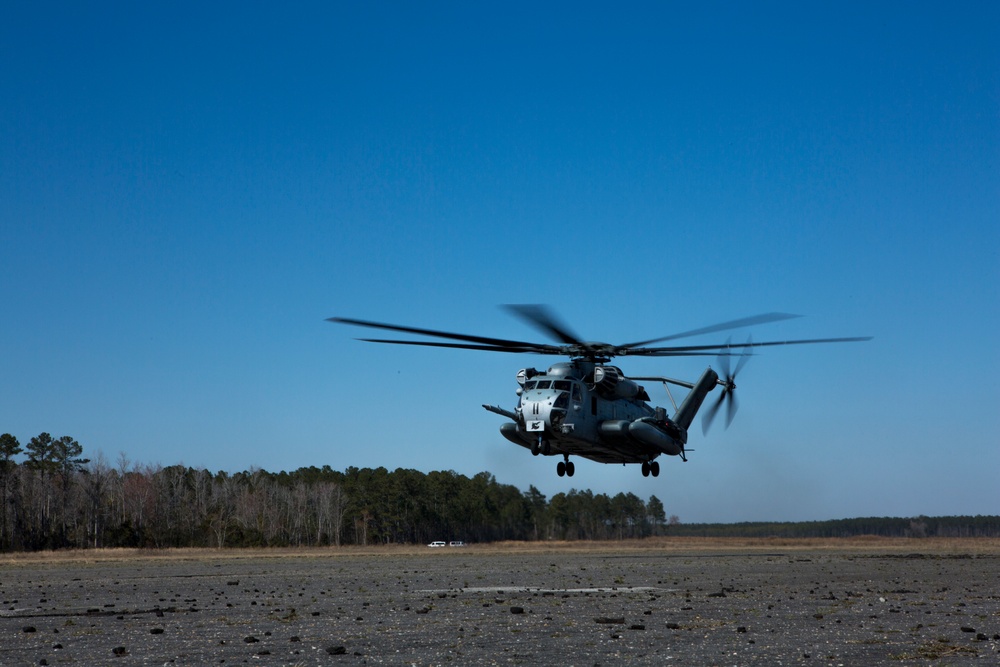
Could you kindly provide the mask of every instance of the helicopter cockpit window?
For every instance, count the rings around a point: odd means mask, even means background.
[[[552,381],[548,380],[544,380],[540,381],[539,380],[536,388],[541,390],[544,389],[548,389],[551,387]]]
[[[569,391],[571,386],[571,382],[566,380],[557,380],[553,382],[553,388],[557,390],[564,391]]]
[[[524,388],[527,392],[528,391],[535,389],[536,387],[537,382],[535,381],[529,381],[525,383]]]

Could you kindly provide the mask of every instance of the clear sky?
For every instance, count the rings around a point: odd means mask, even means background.
[[[880,515],[1000,514],[1000,354],[1000,5],[994,2],[582,3],[30,3],[5,3],[0,18],[0,426],[25,443],[41,431],[77,437],[88,456],[231,471],[329,465],[490,472],[500,481],[552,494],[574,488],[658,496],[683,521],[804,520]],[[755,340],[872,335],[871,343],[767,349],[752,359],[740,377],[740,411],[731,428],[692,433],[690,462],[666,458],[659,478],[642,479],[638,468],[578,461],[574,478],[557,478],[554,458],[537,458],[504,440],[482,403],[515,406],[515,371],[557,359],[357,343],[364,331],[323,321],[335,315],[484,335],[549,342],[499,307],[506,303],[548,303],[584,338],[622,344],[773,310],[805,317],[754,328]],[[621,359],[626,373],[694,378],[714,359]],[[656,403],[670,404],[660,387],[649,387]]]

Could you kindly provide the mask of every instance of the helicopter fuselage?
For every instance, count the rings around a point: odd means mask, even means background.
[[[661,454],[682,456],[687,439],[687,427],[708,391],[715,386],[718,376],[709,368],[671,420],[664,409],[651,407],[647,402],[649,398],[644,388],[628,378],[616,367],[583,360],[555,364],[542,374],[531,368],[518,372],[519,402],[514,413],[487,406],[490,410],[510,417],[512,421],[501,425],[501,434],[510,441],[531,450],[533,454],[577,456],[603,463],[651,463]]]
[[[586,341],[575,334],[544,306],[525,304],[507,306],[515,314],[545,333],[554,343],[542,343],[483,336],[340,317],[328,318],[332,322],[420,336],[439,340],[360,339],[374,343],[569,357],[571,361],[557,364],[542,372],[530,367],[517,372],[519,402],[514,412],[491,404],[482,407],[509,419],[499,430],[506,439],[537,454],[563,456],[557,464],[557,475],[573,476],[575,467],[569,456],[579,456],[601,463],[640,463],[643,476],[659,475],[659,455],[679,456],[684,461],[688,430],[707,394],[718,385],[723,390],[704,415],[703,426],[706,430],[724,404],[727,427],[736,411],[735,379],[754,349],[773,346],[864,341],[871,337],[851,337],[758,342],[687,345],[658,345],[678,339],[790,319],[798,316],[785,313],[767,313],[733,320],[657,338],[622,344]],[[606,364],[613,358],[627,355],[648,357],[717,356],[722,377],[709,367],[695,383],[662,377],[626,377],[620,368]],[[663,407],[651,407],[645,389],[636,382],[652,380],[688,388],[688,393],[671,418]],[[734,371],[730,372],[730,358],[738,355]]]

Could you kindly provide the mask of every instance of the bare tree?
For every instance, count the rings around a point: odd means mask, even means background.
[[[88,544],[95,548],[103,546],[102,542],[105,526],[109,518],[108,511],[111,507],[110,494],[112,471],[103,453],[99,451],[94,461],[89,465],[84,486],[87,500],[87,525],[86,532]]]
[[[341,534],[343,526],[344,516],[347,510],[348,500],[341,486],[333,482],[319,482],[316,486],[315,492],[316,502],[316,545],[321,544],[323,533],[327,535],[329,540],[337,546],[341,545]]]
[[[215,540],[217,548],[223,548],[231,526],[233,511],[233,499],[235,486],[232,478],[221,471],[212,485],[212,493],[210,523]]]

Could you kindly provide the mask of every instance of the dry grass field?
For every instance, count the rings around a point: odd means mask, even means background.
[[[664,537],[616,541],[578,541],[502,542],[483,544],[468,544],[464,547],[442,549],[439,553],[477,555],[527,553],[534,554],[557,553],[593,554],[608,553],[676,553],[754,554],[777,550],[794,552],[809,551],[823,553],[891,554],[914,553],[933,555],[959,554],[1000,556],[1000,538],[889,538],[863,536],[847,538],[727,538]],[[386,555],[413,555],[429,553],[426,545],[385,545],[293,548],[229,549],[195,548],[163,549],[86,549],[0,554],[0,564],[78,562],[115,562],[135,559],[146,560],[194,560],[268,558],[327,558]]]
[[[401,546],[247,550],[94,550],[0,556],[0,665],[114,664],[407,665],[617,665],[1000,665],[1000,540],[963,540],[858,538],[829,540],[664,538],[621,542],[502,543],[452,548]]]

